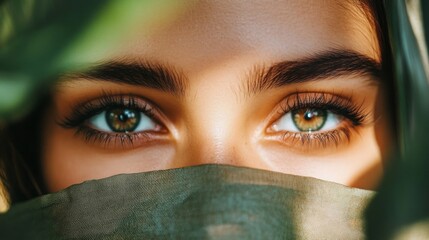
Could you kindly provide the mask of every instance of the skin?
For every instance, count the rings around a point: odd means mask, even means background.
[[[205,1],[201,0],[190,6],[185,13],[163,26],[155,29],[149,36],[137,33],[125,41],[109,60],[122,61],[144,61],[166,64],[176,69],[185,77],[186,91],[180,96],[141,86],[95,81],[82,78],[66,78],[57,85],[53,93],[53,101],[45,115],[43,161],[43,173],[48,191],[55,192],[77,183],[92,179],[98,179],[122,173],[132,173],[213,163],[242,166],[317,178],[359,188],[374,189],[382,176],[389,137],[389,120],[384,105],[381,84],[371,84],[369,75],[350,75],[294,84],[250,94],[245,92],[245,83],[251,81],[250,72],[257,67],[270,66],[275,63],[302,59],[314,54],[336,49],[353,51],[380,62],[380,52],[373,27],[355,3],[336,0],[312,1],[257,1],[253,2],[231,1]],[[100,97],[104,92],[112,94],[135,95],[148,100],[156,106],[165,129],[161,132],[154,133],[152,140],[123,145],[115,143],[105,144],[94,141],[87,141],[73,129],[63,127],[57,123],[70,115],[77,104]],[[350,98],[352,103],[360,107],[367,117],[365,124],[355,127],[345,118],[339,126],[352,129],[349,139],[343,137],[337,144],[328,141],[324,147],[314,141],[304,144],[299,141],[281,139],[285,132],[272,132],[273,124],[282,117],[281,106],[292,93],[322,93]]]

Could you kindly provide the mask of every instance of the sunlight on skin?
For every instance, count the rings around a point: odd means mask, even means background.
[[[382,155],[387,150],[380,147],[388,144],[378,142],[377,131],[383,132],[382,141],[387,141],[389,128],[388,119],[381,117],[387,113],[374,110],[379,103],[384,106],[381,85],[369,84],[371,76],[351,74],[301,83],[295,83],[251,94],[245,92],[249,74],[254,68],[265,69],[280,61],[296,61],[332,50],[352,51],[378,62],[380,54],[374,31],[360,9],[343,1],[334,0],[316,1],[259,2],[244,4],[240,1],[200,1],[181,17],[150,35],[138,34],[122,44],[112,60],[119,62],[147,61],[170,66],[184,76],[186,90],[183,96],[177,96],[151,88],[103,81],[89,81],[83,78],[69,79],[58,84],[53,95],[53,104],[45,116],[43,164],[45,180],[49,191],[57,191],[69,186],[86,180],[103,178],[121,173],[131,173],[211,163],[243,166],[318,178],[360,188],[374,189],[383,173]],[[166,129],[166,133],[154,134],[155,140],[133,146],[107,146],[95,141],[87,141],[73,129],[60,126],[57,121],[71,116],[76,105],[99,98],[105,93],[115,95],[138,96],[141,101],[147,100],[159,110],[155,113]],[[281,105],[296,92],[303,93],[324,93],[346,99],[367,114],[367,121],[351,130],[349,140],[342,134],[336,144],[326,140],[326,146],[312,139],[309,145],[300,145],[300,140],[281,140],[282,133],[272,134],[267,130],[275,120],[280,118]],[[350,121],[337,127],[352,128]],[[370,180],[356,181],[362,177]],[[368,169],[372,174],[366,176]]]

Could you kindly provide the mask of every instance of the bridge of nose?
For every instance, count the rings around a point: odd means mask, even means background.
[[[189,79],[193,83],[188,85],[190,86],[185,108],[186,114],[184,127],[181,131],[182,140],[179,149],[181,161],[179,161],[181,166],[205,164],[223,164],[261,168],[261,164],[256,158],[250,143],[252,136],[252,129],[248,129],[246,123],[248,117],[244,113],[245,102],[239,91],[243,80],[242,74],[247,68],[244,66],[233,70],[229,67],[220,67]]]

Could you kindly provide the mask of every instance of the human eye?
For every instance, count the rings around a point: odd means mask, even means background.
[[[155,130],[157,126],[155,122],[145,113],[138,109],[134,109],[127,107],[121,106],[119,107],[110,108],[92,117],[88,122],[90,127],[100,131],[114,133],[114,132],[121,133],[128,133]]]
[[[100,97],[78,105],[72,108],[71,114],[58,123],[65,128],[75,129],[77,136],[82,137],[89,143],[100,145],[105,148],[132,148],[148,142],[154,140],[158,139],[166,133],[166,129],[160,121],[159,112],[154,105],[145,99],[134,95],[117,95],[105,93]]]
[[[358,127],[370,123],[369,114],[362,108],[362,104],[354,103],[350,97],[344,97],[333,94],[332,93],[295,93],[285,98],[280,105],[280,110],[278,111],[277,118],[271,125],[268,130],[269,133],[285,144],[297,147],[297,143],[301,143],[301,147],[314,149],[323,147],[338,146],[351,140],[352,134]]]

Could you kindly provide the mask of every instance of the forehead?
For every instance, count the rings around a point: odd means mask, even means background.
[[[242,58],[273,62],[284,60],[290,60],[333,49],[344,49],[353,50],[378,60],[379,51],[374,30],[360,5],[360,0],[287,0],[281,1],[269,0],[251,1],[229,0],[218,1],[208,0],[201,0],[185,3],[188,5],[184,13],[161,27],[157,28],[149,34],[145,30],[135,32],[133,37],[124,42],[116,57],[151,60],[169,63],[187,71],[197,68],[202,69],[219,62]]]

